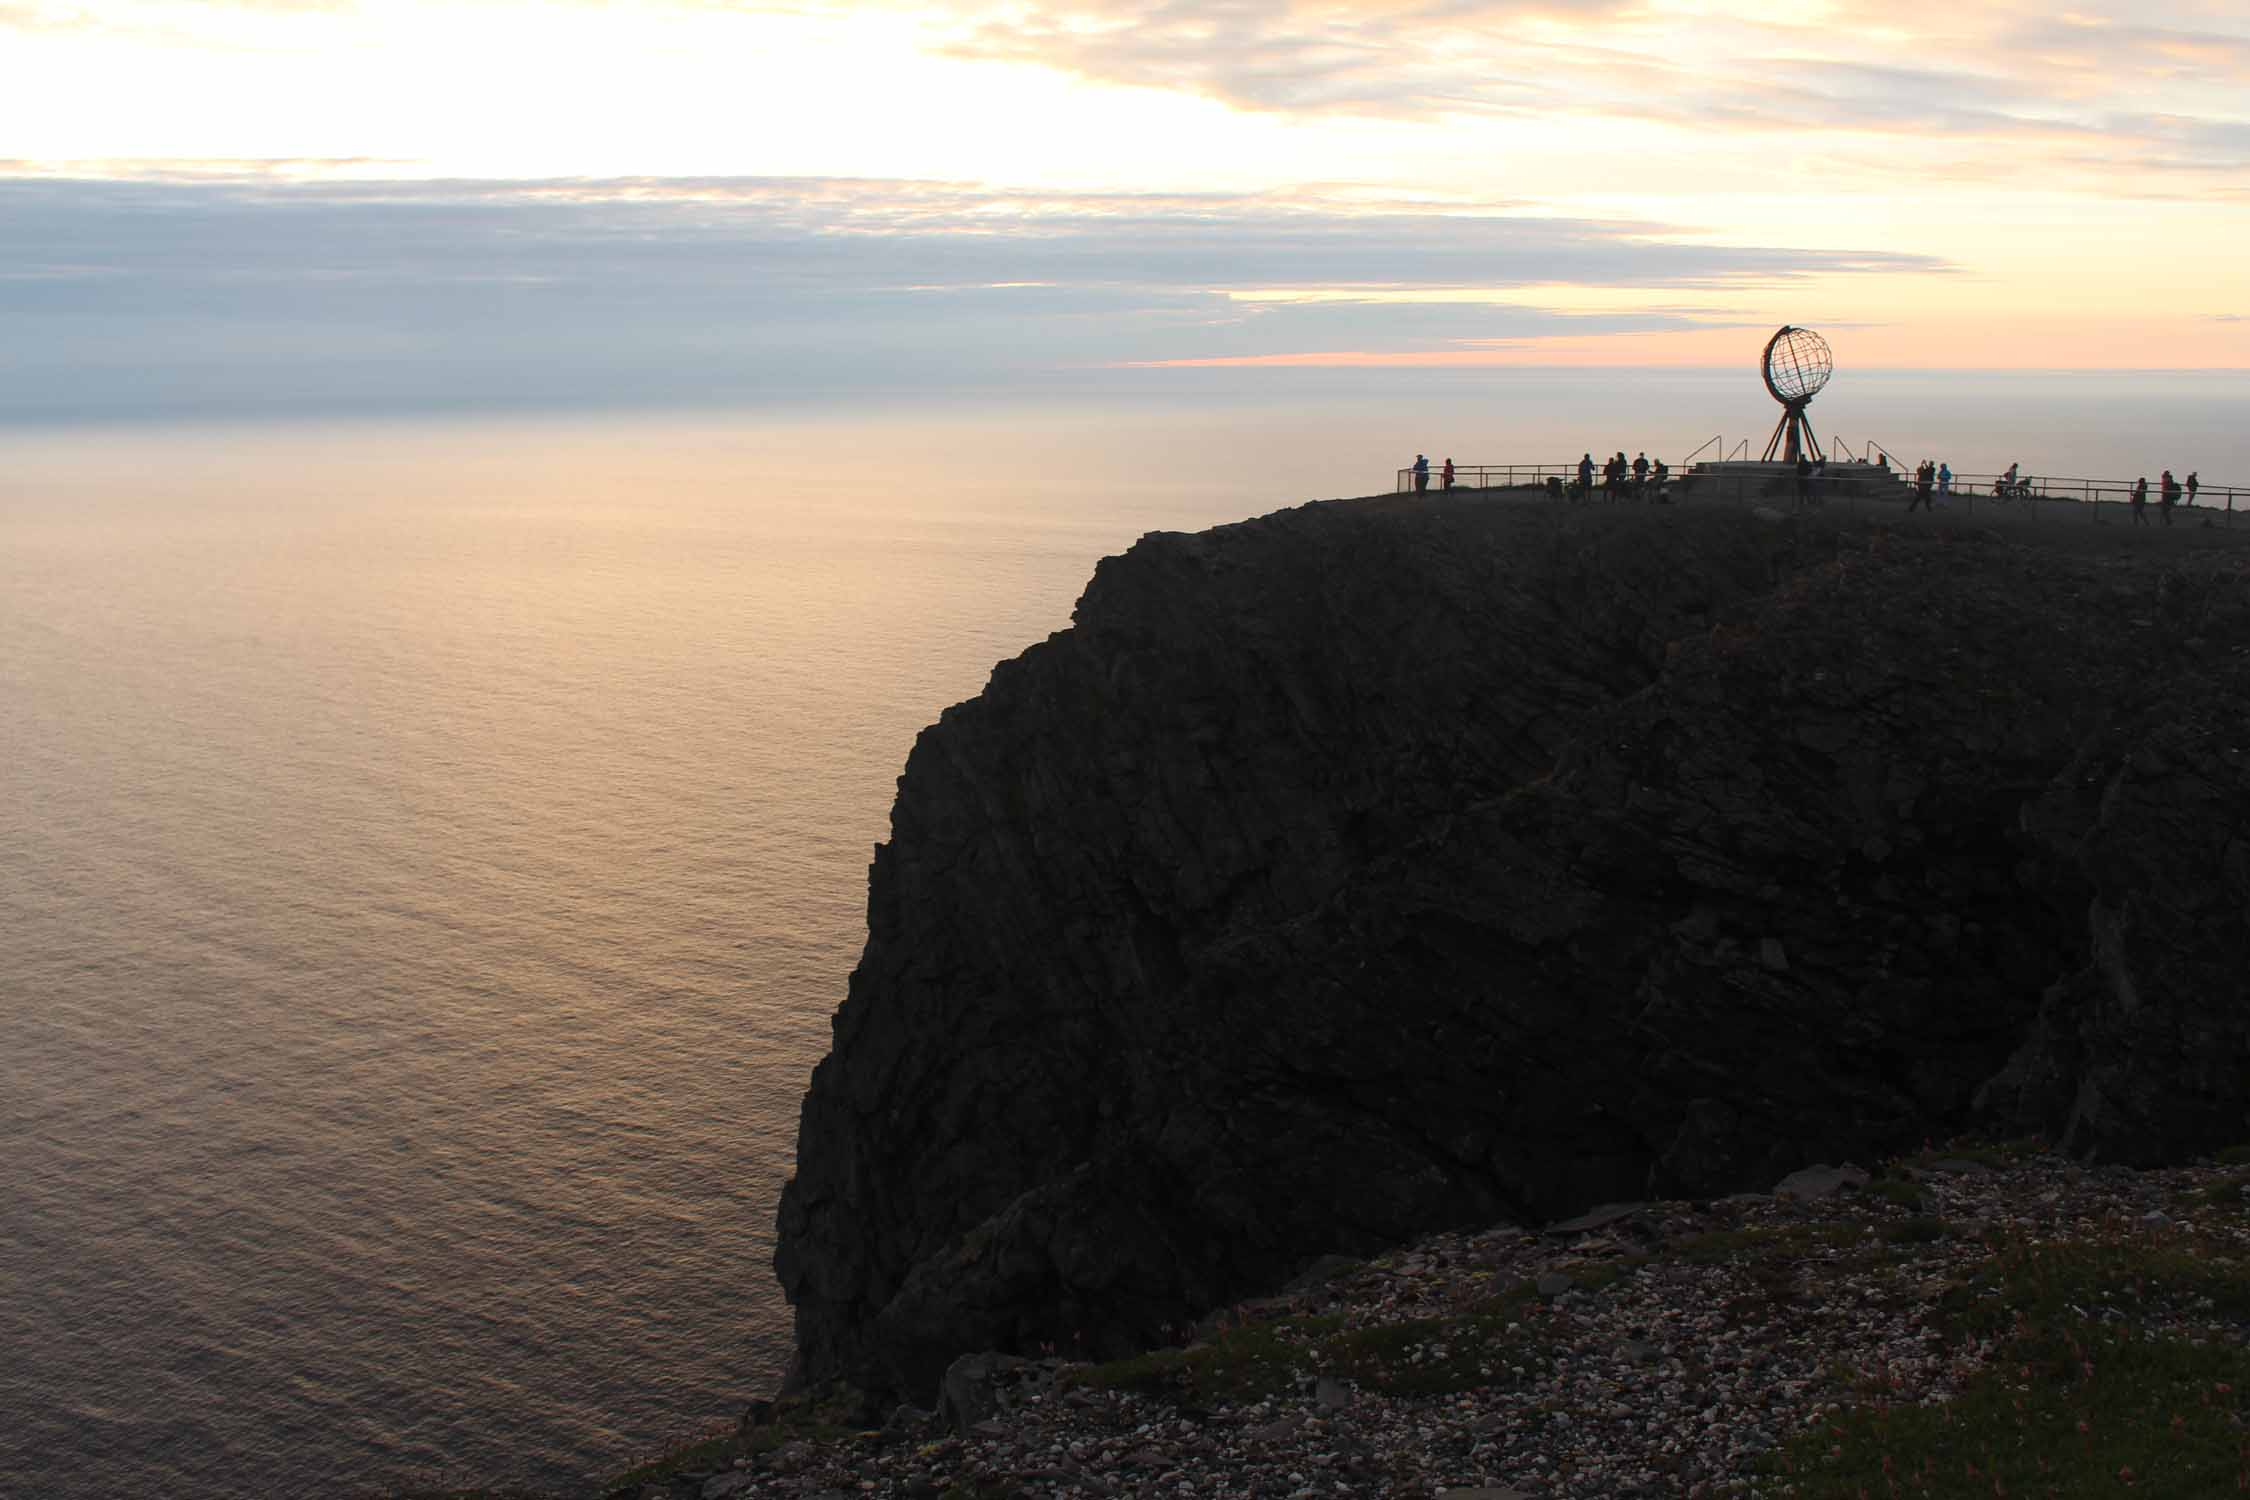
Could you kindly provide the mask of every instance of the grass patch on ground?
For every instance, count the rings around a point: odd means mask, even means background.
[[[2240,1207],[2250,1202],[2250,1172],[2238,1172],[2204,1187],[2184,1190],[2179,1196],[2182,1200],[2190,1203],[2218,1207]]]
[[[1962,1138],[1903,1157],[1893,1166],[1898,1169],[1911,1168],[1925,1171],[1941,1161],[1967,1161],[1997,1170],[2019,1165],[2049,1151],[2048,1144],[2034,1136],[1998,1141]]]
[[[712,1472],[729,1468],[735,1459],[767,1453],[793,1440],[827,1443],[863,1436],[863,1430],[851,1422],[857,1400],[848,1393],[832,1398],[786,1400],[777,1404],[772,1422],[753,1428],[712,1433],[668,1452],[605,1481],[597,1492],[604,1497],[638,1496],[644,1486],[661,1481],[674,1474]]]
[[[1929,1206],[1929,1195],[1920,1184],[1902,1177],[1884,1176],[1872,1180],[1865,1191],[1914,1213],[1919,1213]]]
[[[1816,1223],[1773,1226],[1754,1226],[1709,1232],[1672,1241],[1666,1248],[1665,1257],[1695,1264],[1712,1264],[1741,1261],[1794,1260],[1819,1250],[1851,1248],[1863,1243],[1871,1232],[1866,1225],[1856,1223],[1834,1224]]]
[[[1392,1396],[1433,1396],[1517,1382],[1551,1366],[1550,1345],[1537,1325],[1537,1292],[1527,1283],[1443,1315],[1350,1329],[1337,1317],[1293,1317],[1237,1326],[1209,1342],[1192,1348],[1160,1350],[1065,1375],[1068,1383],[1165,1397],[1195,1404],[1254,1401],[1298,1389],[1306,1380],[1324,1376]],[[1635,1268],[1604,1263],[1574,1272],[1574,1291],[1593,1295]]]
[[[1200,1345],[1156,1350],[1085,1369],[1065,1372],[1062,1383],[1098,1389],[1191,1398],[1200,1402],[1252,1401],[1296,1387],[1301,1373],[1311,1371],[1310,1349],[1342,1328],[1342,1319],[1327,1317],[1297,1317],[1241,1324]]]
[[[2227,1319],[2250,1317],[2250,1274],[2241,1263],[2182,1238],[2152,1243],[2006,1243],[1940,1302],[1941,1322],[1954,1337],[1996,1339],[1992,1357],[1954,1400],[1932,1408],[1873,1399],[1795,1435],[1774,1457],[1767,1472],[1786,1477],[1802,1500],[1852,1500],[1861,1495],[1911,1500],[1982,1500],[1995,1496],[2069,1498],[2132,1488],[2167,1497],[2221,1494],[2250,1487],[2250,1434],[2246,1434],[2245,1396],[2250,1393],[2250,1348],[2135,1333],[2137,1315],[2166,1309]]]
[[[2122,1331],[2085,1324],[2043,1326],[2013,1337],[1953,1401],[1937,1407],[1872,1403],[1849,1410],[1794,1438],[1777,1456],[1771,1471],[1789,1477],[1802,1500],[1851,1500],[1862,1495],[1910,1500],[1989,1500],[1993,1496],[2054,1497],[2058,1500],[2131,1489],[2166,1497],[2217,1495],[2250,1485],[2250,1447],[2244,1440],[2244,1392],[2250,1392],[2250,1353],[2237,1349],[2131,1336]]]
[[[1887,1244],[1898,1245],[1931,1243],[1943,1238],[1950,1232],[1945,1222],[1933,1216],[1917,1214],[1902,1221],[1885,1225],[1881,1231],[1881,1237]]]
[[[2048,1325],[2099,1318],[2105,1310],[2126,1316],[2162,1307],[2185,1311],[2208,1310],[2224,1318],[2250,1317],[2250,1271],[2239,1261],[2201,1249],[2193,1241],[2182,1239],[2166,1243],[2016,1242],[2004,1245],[1963,1284],[1954,1288],[1941,1300],[1940,1311],[1950,1332],[1990,1336],[2006,1333],[2020,1324]]]

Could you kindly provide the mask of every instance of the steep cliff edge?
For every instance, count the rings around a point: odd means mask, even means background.
[[[1763,518],[1742,510],[1557,509],[1470,499],[1316,504],[1195,536],[1156,535],[1101,565],[1068,630],[1022,654],[919,739],[870,878],[869,943],[806,1101],[775,1265],[796,1311],[802,1375],[926,1398],[947,1358],[971,1347],[1136,1350],[1197,1311],[1274,1284],[1319,1253],[1373,1249],[1433,1229],[1557,1215],[1605,1199],[1720,1193],[1820,1157],[1868,1156],[1972,1121],[2057,1133],[2075,1151],[2148,1163],[2250,1137],[2250,549],[2217,531],[2172,537],[2131,557],[2114,533],[1999,538],[1971,527]]]

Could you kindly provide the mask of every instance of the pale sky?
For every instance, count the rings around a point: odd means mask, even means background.
[[[875,5],[649,0],[0,0],[0,406],[43,398],[304,387],[383,391],[444,371],[465,392],[572,360],[645,388],[759,384],[880,358],[893,378],[1038,378],[1039,372],[1192,362],[1729,364],[1784,320],[1834,331],[1859,366],[2250,368],[2250,7],[2241,1],[2086,7],[1889,0],[1341,0],[1083,0]]]

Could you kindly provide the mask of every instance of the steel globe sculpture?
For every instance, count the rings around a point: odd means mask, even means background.
[[[1785,325],[1770,338],[1763,352],[1761,371],[1767,389],[1785,410],[1763,455],[1768,463],[1779,457],[1792,464],[1806,454],[1818,461],[1824,458],[1805,413],[1812,399],[1823,389],[1833,373],[1833,354],[1824,339],[1812,330]]]

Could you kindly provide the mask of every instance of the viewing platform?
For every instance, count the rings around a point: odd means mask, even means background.
[[[1638,484],[1629,476],[1615,489],[1604,483],[1598,470],[1590,493],[1577,493],[1578,463],[1455,464],[1454,491],[1508,491],[1545,494],[1561,501],[1659,501],[1667,503],[1706,500],[1794,502],[1797,482],[1794,463],[1738,459],[1695,462],[1668,475],[1659,493],[1654,479]],[[2000,473],[1955,473],[1950,488],[1933,496],[1941,509],[1969,511],[1988,505],[2034,508],[2103,522],[2126,510],[2136,481],[2018,473],[2012,487]],[[1813,501],[1907,505],[1914,495],[1911,465],[1846,458],[1832,461],[1808,483]],[[2236,511],[2250,512],[2250,486],[2205,483],[2175,507],[2175,519],[2198,516],[2232,526]],[[1395,472],[1398,493],[1415,492],[1417,472],[1408,466]],[[1441,470],[1433,466],[1426,485],[1429,493],[1443,492]],[[2147,502],[2156,511],[2160,497],[2152,480]]]

